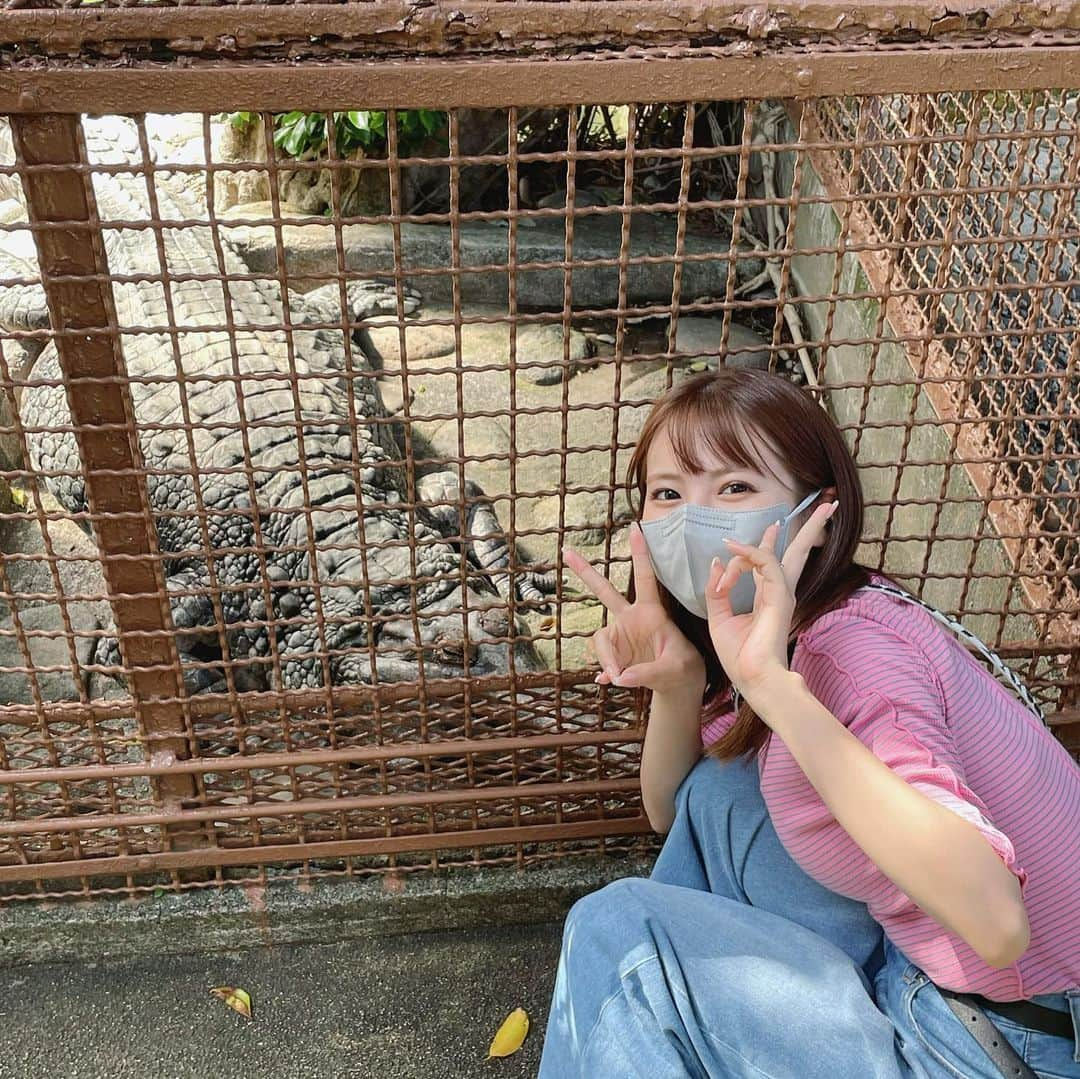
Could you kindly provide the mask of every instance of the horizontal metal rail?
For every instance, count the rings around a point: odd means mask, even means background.
[[[749,86],[758,98],[808,98],[822,96],[941,91],[1053,89],[1070,84],[1080,55],[1080,45],[1003,49],[985,48],[884,52],[842,52],[633,59],[433,61],[314,63],[298,66],[212,62],[186,67],[151,65],[107,69],[63,68],[0,71],[0,113],[133,113],[149,107],[162,112],[261,110],[436,109],[526,107],[670,101],[743,99]]]

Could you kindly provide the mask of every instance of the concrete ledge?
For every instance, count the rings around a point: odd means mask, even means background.
[[[620,254],[621,215],[578,216],[575,222],[572,283],[573,306],[615,306],[619,295],[619,266],[588,265],[591,260],[614,259]],[[631,217],[629,257],[669,256],[672,261],[630,265],[625,273],[629,303],[671,303],[677,217],[636,212]],[[401,227],[401,257],[404,270],[423,268],[441,271],[430,275],[405,275],[405,281],[428,301],[449,302],[452,298],[452,234],[448,225],[404,223]],[[683,302],[726,293],[730,239],[687,232],[683,252],[700,258],[683,264],[681,294]],[[338,272],[334,227],[330,224],[282,225],[286,265],[290,277]],[[231,225],[231,219],[272,218],[269,202],[235,206],[221,215],[222,226],[253,272],[276,274],[276,237],[272,225]],[[348,224],[341,227],[345,268],[358,273],[394,271],[394,241],[390,224]],[[459,246],[462,268],[508,264],[508,231],[505,223],[462,222]],[[534,219],[517,233],[517,263],[561,263],[565,253],[565,227],[563,218]],[[557,264],[550,269],[516,270],[517,302],[524,307],[562,308],[565,271]],[[484,270],[460,275],[462,301],[506,304],[508,295],[508,271]],[[762,259],[745,255],[736,261],[736,277],[740,283],[756,276],[765,267]]]
[[[520,871],[498,868],[405,874],[398,877],[319,881],[306,885],[284,883],[262,888],[235,886],[132,899],[102,899],[10,905],[0,916],[0,966],[29,963],[74,962],[225,951],[289,943],[319,943],[439,930],[560,921],[577,898],[625,876],[648,876],[654,859],[638,857],[620,858],[591,855]]]

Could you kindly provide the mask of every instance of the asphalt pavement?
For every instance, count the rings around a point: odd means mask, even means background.
[[[432,931],[322,944],[273,945],[228,952],[0,967],[0,1079],[264,1079],[270,1077],[381,1079],[523,1079],[537,1074],[563,925],[557,922]],[[486,1059],[488,1046],[506,1015],[520,1005],[530,1016],[530,1029],[521,1049],[507,1058]],[[242,986],[252,997],[254,1019],[247,1021],[209,993],[211,986]]]

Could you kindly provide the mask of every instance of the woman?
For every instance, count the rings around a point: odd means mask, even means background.
[[[696,1076],[998,1079],[1003,1073],[947,1003],[950,992],[975,995],[993,1025],[993,1052],[1052,1079],[1080,1079],[1080,772],[1059,742],[920,606],[881,590],[890,580],[853,562],[864,510],[856,470],[840,431],[806,393],[772,373],[724,369],[679,384],[653,407],[629,467],[641,501],[640,527],[631,527],[632,582],[625,599],[572,549],[563,549],[567,564],[610,611],[610,623],[593,636],[602,683],[649,688],[653,692],[641,764],[643,806],[655,830],[668,834],[650,878],[622,879],[576,902],[568,914],[540,1071],[541,1079]],[[756,529],[761,542],[730,539]]]

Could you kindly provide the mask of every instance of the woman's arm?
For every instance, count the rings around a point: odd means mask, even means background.
[[[653,694],[642,753],[640,770],[643,807],[653,829],[662,834],[668,832],[675,818],[675,794],[680,784],[701,756],[701,713],[705,679],[703,671],[699,676],[689,677],[685,689]]]
[[[810,692],[800,674],[786,670],[755,696],[755,710],[782,740],[835,819],[882,872],[929,916],[964,940],[990,967],[1009,967],[1027,950],[1031,934],[1018,880],[974,825],[921,793],[883,763]]]

